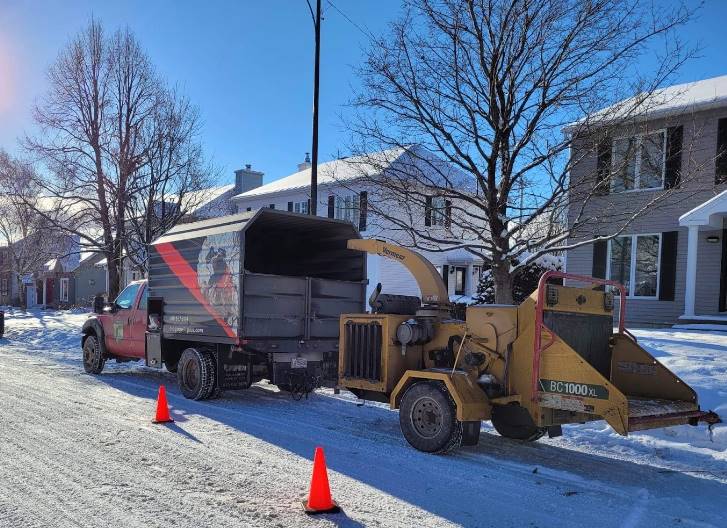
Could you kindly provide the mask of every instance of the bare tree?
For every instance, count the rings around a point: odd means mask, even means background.
[[[165,135],[170,138],[180,134],[176,124],[160,120],[159,116],[165,114],[164,106],[175,103],[168,100],[171,94],[155,71],[148,57],[132,33],[127,28],[106,36],[101,24],[94,19],[63,49],[48,73],[49,91],[35,108],[34,117],[40,131],[37,135],[25,138],[24,145],[29,153],[42,164],[36,184],[45,196],[56,198],[60,214],[54,219],[41,209],[37,210],[47,221],[80,239],[84,251],[96,251],[105,255],[108,267],[109,295],[114,298],[120,288],[128,226],[128,213],[135,208],[130,204],[133,194],[145,186],[136,180],[145,179],[150,163],[165,163],[153,157],[158,153],[163,156],[170,152],[161,152],[153,146],[154,138]],[[172,127],[165,130],[159,128],[166,125]]]
[[[571,169],[598,148],[599,140],[626,123],[632,123],[654,103],[658,90],[695,51],[681,42],[677,30],[693,17],[694,9],[680,4],[669,7],[639,0],[412,0],[405,2],[405,13],[387,35],[374,39],[360,73],[363,87],[353,104],[361,111],[348,123],[354,134],[353,150],[362,155],[372,151],[393,153],[397,163],[387,163],[371,177],[368,205],[372,212],[388,221],[408,245],[434,252],[462,248],[491,264],[496,302],[511,303],[513,278],[529,262],[543,253],[568,248],[572,230],[592,221],[583,204],[601,193],[609,178],[595,177],[570,182]],[[608,233],[600,237],[614,237],[641,213],[636,210]],[[641,209],[648,210],[672,191],[667,188]],[[648,54],[653,66],[647,69],[640,60]],[[578,155],[570,155],[577,141]]]
[[[52,228],[42,215],[37,214],[36,209],[43,208],[47,210],[47,215],[51,217],[55,214],[52,205],[38,197],[38,188],[34,185],[35,177],[31,166],[11,157],[5,151],[0,151],[0,189],[5,190],[0,195],[0,243],[6,246],[9,263],[9,270],[15,282],[15,288],[21,305],[25,304],[24,286],[23,278],[39,270],[50,259],[62,256],[65,249],[62,244],[62,237],[55,237]]]
[[[215,170],[206,163],[199,140],[200,126],[198,110],[187,99],[175,90],[164,90],[156,107],[151,124],[147,129],[145,162],[138,172],[130,188],[126,214],[128,235],[125,242],[126,252],[134,267],[143,273],[147,272],[148,245],[184,218],[187,214],[205,201]]]

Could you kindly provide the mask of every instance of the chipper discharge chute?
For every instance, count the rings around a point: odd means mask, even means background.
[[[468,306],[465,321],[451,319],[446,287],[436,269],[421,254],[376,240],[350,240],[349,247],[396,260],[410,270],[419,285],[423,298],[381,294],[380,285],[370,300],[372,314],[342,314],[339,351],[339,384],[362,398],[386,402],[399,411],[402,433],[412,446],[426,452],[442,452],[461,445],[474,445],[478,442],[481,420],[490,420],[502,436],[522,440],[536,440],[546,433],[553,436],[561,435],[561,425],[604,419],[619,433],[683,424],[719,423],[718,415],[700,410],[696,392],[642,348],[624,326],[626,302],[623,287],[615,282],[551,271],[542,276],[537,290],[518,306],[500,305]],[[614,290],[620,290],[618,330],[614,331]],[[589,285],[574,288],[550,282],[558,278]]]

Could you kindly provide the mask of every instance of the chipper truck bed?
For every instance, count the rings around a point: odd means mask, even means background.
[[[519,306],[485,305],[467,307],[465,320],[451,320],[447,291],[437,270],[425,259],[415,252],[376,240],[351,240],[348,247],[394,259],[407,267],[419,283],[422,299],[381,294],[370,300],[373,313],[343,314],[340,321],[339,384],[362,398],[386,402],[399,411],[401,431],[410,445],[425,452],[443,452],[458,446],[477,444],[482,420],[490,420],[502,436],[527,441],[536,440],[544,434],[561,435],[561,425],[604,419],[618,434],[680,424],[717,423],[718,415],[700,409],[696,392],[639,345],[635,337],[624,327],[626,302],[623,286],[611,281],[547,271],[542,277],[537,290]],[[618,305],[618,329],[614,332],[614,313]],[[554,284],[553,279],[567,279],[567,285]]]
[[[336,383],[339,314],[363,309],[366,283],[366,255],[347,248],[347,241],[359,236],[352,223],[267,209],[252,212],[178,225],[150,246],[148,280],[131,283],[112,304],[91,317],[84,323],[82,342],[84,365],[89,373],[100,373],[106,360],[144,360],[148,366],[177,372],[181,391],[187,398],[202,399],[217,396],[221,390],[246,388],[264,378],[284,389],[300,395],[320,384]]]

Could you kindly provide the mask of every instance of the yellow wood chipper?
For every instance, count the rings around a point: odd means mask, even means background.
[[[561,425],[603,419],[622,436],[634,431],[682,424],[715,423],[721,421],[714,412],[700,410],[696,392],[647,352],[624,326],[626,300],[623,287],[615,282],[557,272],[545,272],[536,291],[519,305],[479,305],[467,307],[465,321],[451,318],[451,307],[443,280],[432,264],[416,252],[377,240],[350,240],[347,247],[393,259],[407,268],[418,282],[422,298],[382,294],[380,283],[369,301],[372,312],[340,316],[339,384],[363,399],[386,402],[400,411],[400,427],[405,438],[414,448],[427,452],[444,452],[462,445],[476,445],[482,420],[490,420],[500,435],[531,442],[548,433],[551,437],[561,435]],[[553,283],[554,278],[589,284],[587,288]],[[614,305],[619,308],[618,331],[614,331]],[[620,302],[615,303],[614,292],[620,291]]]

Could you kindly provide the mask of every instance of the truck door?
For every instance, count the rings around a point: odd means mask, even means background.
[[[106,334],[106,346],[112,354],[123,356],[129,356],[132,348],[129,343],[132,339],[131,328],[132,317],[140,294],[141,283],[132,283],[127,286],[118,296],[114,302],[113,308],[109,318],[110,328],[104,326],[104,330]]]
[[[137,296],[137,302],[130,316],[129,329],[130,339],[126,340],[127,352],[128,356],[143,358],[145,355],[145,335],[147,323],[148,286],[144,282],[141,286],[141,291]]]

